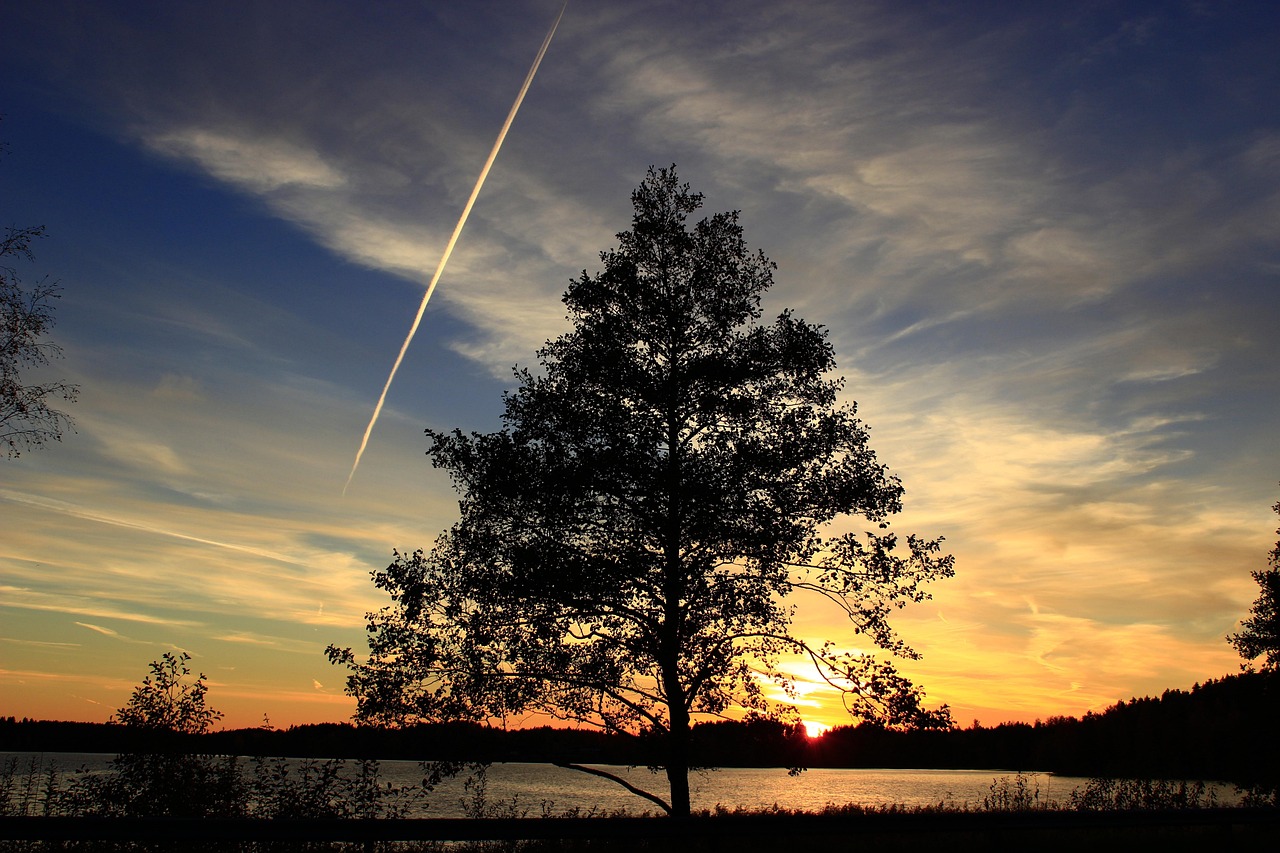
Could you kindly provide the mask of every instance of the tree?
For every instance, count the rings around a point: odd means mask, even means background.
[[[203,672],[193,679],[188,663],[190,656],[168,653],[150,664],[150,673],[111,719],[135,735],[131,747],[113,759],[107,773],[78,776],[65,792],[57,793],[60,813],[77,816],[230,818],[249,816],[261,818],[308,819],[407,817],[430,791],[426,784],[397,786],[380,782],[378,761],[362,760],[348,773],[345,761],[254,757],[249,773],[242,773],[237,757],[202,754],[196,749],[223,714],[206,706],[207,680]]]
[[[127,705],[114,714],[112,720],[140,733],[141,749],[121,753],[112,761],[109,773],[84,778],[71,790],[70,803],[76,813],[117,816],[178,817],[223,817],[243,815],[246,805],[242,780],[234,757],[219,758],[191,752],[191,737],[207,733],[222,714],[206,705],[206,676],[202,673],[192,679],[188,663],[190,655],[167,652],[150,664],[150,673],[134,690]]]
[[[736,212],[717,214],[687,227],[703,198],[679,182],[674,168],[651,170],[632,196],[635,218],[615,249],[601,253],[602,272],[574,279],[563,297],[574,329],[539,350],[540,372],[517,369],[518,388],[505,395],[504,429],[491,434],[428,431],[431,462],[449,473],[460,498],[460,519],[429,551],[401,554],[372,580],[391,595],[392,605],[368,616],[369,657],[359,662],[349,649],[329,648],[330,659],[350,666],[348,689],[358,700],[357,718],[389,724],[438,719],[504,720],[533,711],[614,731],[646,731],[662,740],[669,801],[605,772],[565,764],[610,778],[675,815],[689,814],[690,720],[729,715],[795,719],[794,709],[768,698],[769,684],[795,695],[784,666],[800,657],[842,695],[851,714],[895,727],[950,725],[949,711],[924,709],[922,692],[887,662],[845,644],[815,642],[792,631],[792,593],[810,592],[842,608],[854,633],[896,656],[917,657],[887,623],[891,610],[928,597],[921,584],[954,573],[938,542],[888,532],[888,518],[901,509],[902,485],[877,460],[853,405],[837,402],[843,380],[831,378],[834,354],[824,330],[784,312],[768,326],[759,322],[774,266],[763,254],[748,252]],[[830,520],[857,514],[878,528],[864,535],[825,533]]]
[[[23,288],[13,267],[0,265],[0,442],[9,458],[16,458],[23,449],[39,448],[49,441],[60,441],[64,430],[73,428],[73,421],[69,415],[51,405],[50,401],[59,398],[70,403],[78,397],[79,387],[59,381],[27,384],[23,371],[46,364],[61,355],[61,348],[44,339],[54,322],[52,301],[59,298],[59,286],[45,278],[29,290]],[[44,226],[23,228],[9,227],[0,243],[0,258],[17,257],[33,258],[30,243],[44,234]]]
[[[1268,558],[1269,570],[1250,573],[1262,590],[1250,609],[1251,617],[1241,623],[1242,630],[1228,637],[1229,641],[1246,661],[1251,662],[1265,654],[1262,671],[1280,672],[1280,541],[1277,542]],[[1280,501],[1271,508],[1280,514]]]
[[[127,705],[113,714],[113,721],[136,729],[178,735],[199,735],[210,731],[214,723],[222,717],[222,713],[207,706],[205,702],[207,691],[206,676],[201,672],[193,681],[188,663],[191,658],[185,651],[178,655],[167,651],[160,659],[149,664],[150,673],[133,692]]]

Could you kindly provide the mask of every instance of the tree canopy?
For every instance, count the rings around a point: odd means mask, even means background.
[[[134,690],[127,704],[113,715],[113,720],[125,726],[183,735],[197,735],[207,733],[216,721],[222,718],[222,713],[206,706],[207,678],[202,672],[193,680],[188,663],[192,657],[186,652],[176,654],[167,652],[149,665],[150,672]]]
[[[71,786],[66,804],[72,812],[95,816],[200,817],[231,816],[240,813],[243,793],[235,758],[187,753],[187,749],[196,736],[206,735],[222,714],[206,705],[206,677],[202,672],[192,679],[188,654],[167,652],[149,665],[150,673],[134,690],[127,704],[114,714],[111,720],[129,731],[146,735],[137,743],[144,748],[123,751],[112,760],[108,773],[82,776]]]
[[[670,800],[636,790],[675,815],[687,814],[690,719],[740,715],[795,718],[794,709],[771,698],[771,685],[792,696],[795,663],[802,659],[822,682],[839,690],[851,715],[893,727],[948,727],[948,709],[926,710],[922,693],[887,660],[863,651],[872,645],[899,657],[917,657],[888,624],[892,610],[928,597],[922,584],[954,573],[936,540],[893,534],[888,519],[902,508],[903,485],[877,459],[853,403],[844,403],[826,330],[785,312],[765,323],[760,300],[772,283],[774,265],[761,253],[748,250],[736,211],[687,222],[703,201],[672,169],[651,169],[633,195],[633,224],[601,258],[602,270],[573,279],[563,299],[573,328],[538,351],[539,370],[517,369],[518,387],[504,396],[503,428],[490,434],[428,431],[432,464],[448,472],[460,497],[460,520],[426,552],[401,553],[373,578],[393,604],[368,616],[369,657],[359,661],[350,650],[329,648],[331,660],[347,663],[359,719],[387,723],[449,719],[504,720],[535,711],[616,731],[646,731],[664,737]],[[792,629],[800,592],[836,604],[849,620],[849,633],[835,642],[813,641]],[[874,529],[861,534],[829,532],[830,521],[857,516]]]
[[[1228,639],[1246,661],[1251,662],[1260,657],[1265,657],[1262,667],[1263,671],[1280,672],[1280,541],[1277,541],[1268,558],[1269,569],[1250,573],[1261,589],[1259,595],[1252,605],[1250,617],[1242,621],[1240,632],[1230,635]],[[1280,501],[1271,508],[1280,514]]]

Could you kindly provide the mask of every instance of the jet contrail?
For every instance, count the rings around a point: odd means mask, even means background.
[[[344,496],[351,483],[383,406],[393,380],[416,333],[427,306],[474,204],[543,58],[567,6],[569,0],[565,0],[542,44],[511,108],[440,259],[420,304],[413,322],[396,358],[363,436],[351,470],[342,491]]]

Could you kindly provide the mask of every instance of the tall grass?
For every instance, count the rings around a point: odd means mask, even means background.
[[[8,757],[0,767],[0,816],[49,816],[63,814],[63,778],[55,762],[42,763],[38,756],[32,756],[24,762],[16,757]]]

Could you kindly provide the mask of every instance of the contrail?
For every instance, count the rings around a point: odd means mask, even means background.
[[[351,470],[342,491],[344,496],[351,483],[383,406],[393,380],[416,333],[428,304],[462,230],[522,102],[531,84],[567,6],[569,0],[565,0],[542,44],[511,108],[440,259],[420,304],[413,322],[396,358],[363,436]]]

